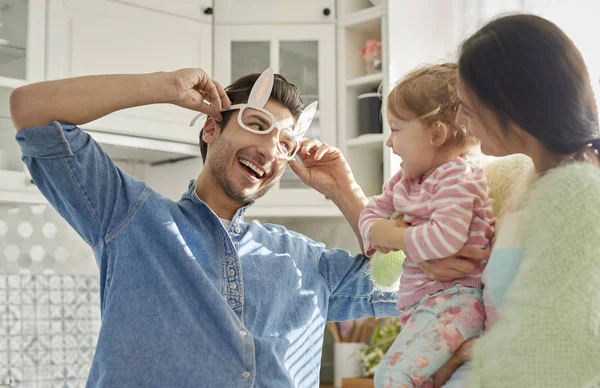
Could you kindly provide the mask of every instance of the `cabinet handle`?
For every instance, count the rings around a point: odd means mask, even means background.
[[[203,13],[206,15],[212,15],[213,13],[213,9],[212,7],[208,7],[204,9]]]
[[[323,9],[323,13],[325,16],[329,16],[331,13],[331,12],[330,8],[325,8]]]

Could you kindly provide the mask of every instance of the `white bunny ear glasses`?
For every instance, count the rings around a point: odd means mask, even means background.
[[[317,109],[318,102],[316,101],[310,104],[306,107],[293,127],[281,127],[276,125],[276,120],[272,113],[264,108],[271,94],[274,80],[274,74],[272,68],[269,68],[262,73],[253,86],[247,104],[235,104],[228,110],[234,110],[239,109],[239,113],[237,119],[239,125],[244,129],[252,133],[264,135],[270,134],[275,128],[277,129],[278,149],[278,157],[288,160],[292,160],[300,149],[301,142],[309,127],[313,119]],[[200,113],[192,119],[190,126],[193,126],[199,118],[206,114]]]

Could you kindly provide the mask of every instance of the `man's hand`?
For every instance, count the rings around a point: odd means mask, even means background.
[[[179,106],[204,113],[219,120],[222,120],[221,111],[230,109],[231,102],[223,88],[216,80],[210,78],[205,71],[199,68],[187,68],[168,73],[176,89],[175,99],[173,103]]]
[[[349,165],[342,154],[340,150],[330,145],[321,143],[318,139],[311,138],[309,139],[304,139],[297,155],[302,162],[302,164],[295,160],[290,161],[289,164],[292,169],[301,179],[305,184],[313,188],[327,197],[333,199],[337,194],[351,191],[356,183]]]
[[[364,254],[363,242],[358,226],[358,222],[360,214],[367,204],[367,199],[362,190],[355,180],[349,165],[339,149],[323,143],[316,139],[304,139],[297,155],[303,163],[294,160],[290,161],[289,165],[297,176],[306,184],[332,200],[342,213],[352,228]]]
[[[422,261],[417,264],[431,280],[442,281],[450,281],[464,277],[468,274],[472,273],[480,262],[488,260],[491,252],[470,246],[465,246],[456,255],[441,259]]]

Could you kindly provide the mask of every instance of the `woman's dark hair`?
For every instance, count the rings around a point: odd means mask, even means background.
[[[459,65],[459,75],[466,85],[482,103],[493,111],[506,132],[508,120],[515,123],[537,139],[551,152],[564,155],[574,153],[593,140],[600,138],[597,107],[587,68],[580,52],[563,31],[550,21],[533,15],[518,14],[499,18],[488,23],[463,43],[460,49]]]
[[[273,88],[270,97],[270,99],[278,103],[289,110],[296,121],[302,112],[302,102],[299,90],[297,86],[287,81],[287,79],[279,74],[274,74]],[[260,73],[254,73],[241,77],[228,86],[225,90],[232,104],[233,105],[247,102],[254,84],[260,75]],[[206,158],[208,146],[206,142],[202,139],[202,131],[200,131],[199,138],[201,154],[204,163]],[[232,111],[226,111],[222,113],[223,119],[220,124],[221,128],[225,128],[232,115]]]

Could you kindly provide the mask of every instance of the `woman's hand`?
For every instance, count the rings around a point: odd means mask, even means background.
[[[465,246],[455,255],[446,258],[422,261],[417,264],[431,280],[442,281],[450,281],[462,278],[473,272],[481,261],[488,261],[491,252],[470,246]]]
[[[462,344],[462,345],[453,355],[433,376],[434,388],[438,388],[443,386],[451,377],[454,372],[464,363],[472,360],[472,348],[473,344],[476,339],[471,339]]]

